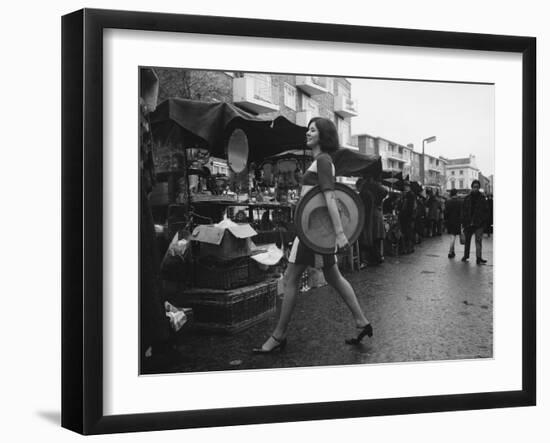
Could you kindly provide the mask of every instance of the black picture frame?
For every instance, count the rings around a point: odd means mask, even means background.
[[[526,37],[416,30],[204,16],[84,9],[62,17],[62,337],[62,426],[83,434],[95,434],[294,421],[525,406],[536,405],[536,38]],[[106,416],[103,411],[103,352],[102,335],[103,237],[102,180],[103,174],[102,123],[103,87],[103,31],[108,28],[138,30],[345,42],[432,48],[446,48],[517,53],[522,55],[523,82],[522,113],[522,193],[523,197],[522,218],[522,388],[516,391],[494,392],[300,404],[267,405],[263,406]]]

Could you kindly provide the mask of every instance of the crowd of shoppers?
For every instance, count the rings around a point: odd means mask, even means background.
[[[471,239],[475,237],[476,251],[476,264],[481,265],[487,263],[482,254],[482,238],[484,233],[490,236],[493,230],[493,201],[491,195],[485,196],[480,190],[480,183],[477,179],[472,182],[470,194],[460,197],[456,189],[451,189],[446,197],[442,196],[438,189],[427,188],[423,190],[419,184],[405,180],[402,184],[403,191],[399,193],[388,193],[387,189],[372,178],[357,181],[357,188],[365,206],[366,218],[363,232],[360,238],[362,261],[368,266],[380,265],[384,259],[384,238],[388,237],[386,242],[394,246],[398,254],[410,254],[414,252],[416,244],[420,243],[426,238],[444,235],[445,230],[450,236],[448,259],[456,257],[456,238],[460,237],[460,243],[464,245],[463,263],[469,260]],[[384,223],[384,213],[389,222]]]

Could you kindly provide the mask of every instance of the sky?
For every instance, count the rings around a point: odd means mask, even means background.
[[[415,151],[422,152],[422,140],[432,136],[438,139],[434,142],[425,144],[425,154],[450,158],[467,157],[471,154],[475,155],[477,166],[484,175],[488,176],[494,173],[494,89],[494,85],[367,79],[349,79],[352,85],[351,96],[358,101],[358,116],[351,119],[351,135],[366,133],[384,138],[403,145],[413,143]]]

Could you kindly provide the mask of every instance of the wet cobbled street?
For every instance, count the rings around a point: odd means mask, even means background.
[[[448,236],[437,237],[424,239],[413,254],[385,258],[385,264],[345,275],[355,289],[360,303],[374,330],[373,338],[365,337],[362,344],[355,346],[345,345],[344,340],[356,334],[351,315],[343,302],[333,290],[327,286],[310,290],[300,294],[289,331],[287,347],[281,352],[268,355],[256,355],[251,352],[252,348],[260,346],[274,328],[278,313],[261,323],[234,335],[216,335],[197,332],[190,327],[179,332],[175,341],[175,350],[165,355],[149,359],[147,366],[143,368],[145,373],[178,372],[315,366],[460,359],[491,358],[493,351],[493,265],[492,238],[483,237],[483,257],[488,260],[487,265],[476,265],[473,240],[470,262],[460,262],[462,247],[457,243],[457,257],[448,259]]]

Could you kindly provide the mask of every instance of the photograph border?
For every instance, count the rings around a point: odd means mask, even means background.
[[[536,405],[536,38],[480,34],[237,18],[140,12],[83,9],[62,17],[62,426],[83,434],[95,434],[329,419],[524,406]],[[118,415],[105,415],[103,409],[103,81],[103,29],[119,29],[303,40],[518,53],[522,55],[522,273],[522,360],[522,390],[510,391],[296,404],[289,404]]]

